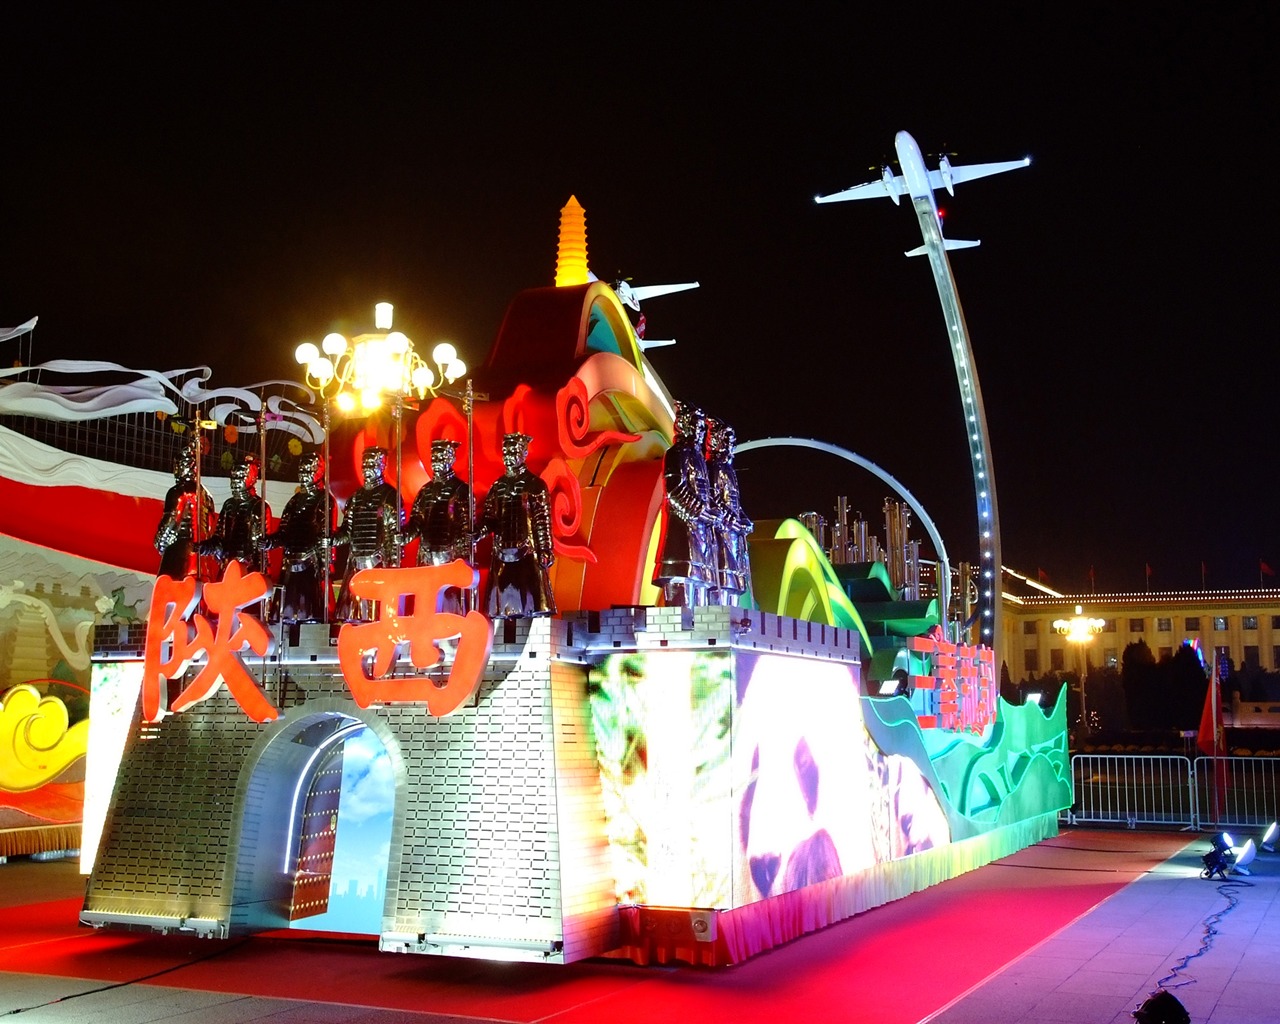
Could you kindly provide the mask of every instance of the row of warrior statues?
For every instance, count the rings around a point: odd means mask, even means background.
[[[193,445],[180,452],[154,543],[161,556],[158,574],[180,579],[192,571],[200,556],[217,558],[223,568],[234,559],[248,571],[267,572],[266,552],[282,548],[278,597],[270,612],[272,619],[293,622],[327,621],[326,591],[335,554],[346,554],[334,617],[337,621],[370,621],[377,609],[351,594],[350,580],[358,570],[399,566],[404,546],[418,540],[417,565],[441,565],[460,559],[473,565],[476,543],[492,536],[489,576],[481,609],[492,619],[556,614],[549,573],[554,560],[550,500],[546,484],[526,466],[530,436],[511,432],[502,439],[504,474],[492,485],[474,519],[469,486],[454,471],[459,442],[435,439],[431,446],[431,480],[420,489],[405,519],[395,486],[385,480],[387,450],[371,446],[362,453],[362,484],[351,497],[335,529],[336,504],[324,491],[322,460],[315,452],[301,456],[296,490],[273,529],[267,503],[256,493],[258,462],[250,455],[231,469],[230,494],[214,523],[212,499],[198,482],[198,449]],[[734,431],[690,406],[677,404],[675,439],[664,462],[667,515],[654,577],[669,605],[735,604],[750,587],[746,540],[753,524],[742,514],[733,462]],[[438,611],[464,613],[470,606],[470,594],[451,587],[441,594]]]

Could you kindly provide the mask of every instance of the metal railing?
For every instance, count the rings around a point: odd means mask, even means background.
[[[1280,813],[1280,758],[1208,757],[1189,758],[1177,755],[1129,755],[1079,754],[1071,757],[1075,804],[1064,816],[1073,823],[1176,826],[1189,829],[1266,827]]]
[[[1196,795],[1200,827],[1229,828],[1265,827],[1277,818],[1280,788],[1280,758],[1253,758],[1239,757],[1217,758],[1198,757],[1195,762]]]

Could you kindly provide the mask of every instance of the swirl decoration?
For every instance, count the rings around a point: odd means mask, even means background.
[[[0,698],[0,789],[12,792],[29,792],[49,782],[86,753],[89,724],[87,718],[70,727],[67,707],[58,697],[41,695],[35,686],[20,684],[10,688]]]
[[[207,368],[202,376],[186,381],[181,388],[182,397],[192,405],[205,408],[209,417],[222,424],[235,424],[241,433],[255,434],[260,417],[268,430],[280,430],[311,444],[320,444],[323,440],[323,429],[319,420],[287,395],[290,391],[313,406],[316,400],[314,393],[298,383],[284,380],[269,380],[243,388],[220,388],[205,390],[201,383],[209,378]],[[280,389],[281,393],[267,394],[267,389]]]
[[[539,476],[548,487],[552,519],[553,548],[558,555],[595,564],[599,561],[591,548],[576,536],[582,525],[582,514],[583,508],[581,487],[577,478],[563,458],[554,457]]]
[[[245,388],[204,389],[213,372],[205,366],[163,371],[141,370],[106,361],[58,359],[32,367],[23,366],[0,369],[0,383],[14,377],[0,389],[0,413],[32,416],[66,422],[77,422],[135,413],[160,413],[166,416],[179,416],[179,399],[195,406],[209,406],[209,415],[223,423],[235,417],[246,430],[255,427],[267,388],[293,392],[313,406],[316,397],[302,385],[288,381],[268,381]],[[265,397],[269,429],[280,429],[312,443],[319,443],[324,436],[318,419],[282,393]],[[106,372],[132,375],[133,379],[113,385],[49,385],[38,382],[44,373],[74,376]]]
[[[588,392],[586,385],[580,377],[574,376],[556,394],[556,404],[558,435],[561,447],[570,458],[583,459],[605,445],[630,443],[640,440],[640,435],[611,429],[592,432],[590,428],[590,402],[593,397]]]

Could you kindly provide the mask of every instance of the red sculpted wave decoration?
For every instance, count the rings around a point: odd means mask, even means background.
[[[581,378],[574,376],[557,393],[556,400],[557,422],[560,445],[569,458],[585,458],[604,445],[629,443],[639,440],[639,435],[622,431],[608,429],[592,432],[590,428],[590,402],[594,396],[589,394],[586,385]]]
[[[556,457],[550,461],[540,476],[548,488],[551,506],[553,547],[557,555],[596,564],[598,560],[596,554],[576,536],[581,528],[583,507],[580,482],[562,458]]]

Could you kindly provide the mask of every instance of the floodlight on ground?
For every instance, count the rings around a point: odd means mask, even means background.
[[[1209,852],[1203,855],[1202,860],[1204,866],[1201,874],[1201,878],[1210,879],[1216,876],[1225,881],[1227,873],[1234,859],[1232,848],[1233,843],[1229,834],[1224,832],[1214,835],[1211,839],[1212,848]]]
[[[1273,821],[1269,825],[1258,844],[1262,850],[1269,852],[1275,852],[1275,846],[1278,829],[1277,822]]]
[[[1130,1014],[1141,1024],[1190,1024],[1190,1017],[1185,1008],[1171,993],[1163,989],[1156,992]]]
[[[1231,873],[1246,875],[1251,873],[1247,867],[1256,857],[1257,849],[1253,840],[1249,838],[1239,850],[1235,852],[1234,862],[1230,869]]]

